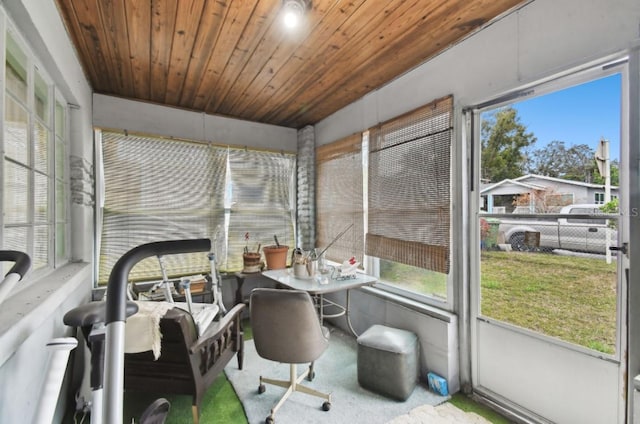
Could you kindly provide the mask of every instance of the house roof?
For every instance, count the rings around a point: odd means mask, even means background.
[[[517,179],[505,179],[497,183],[485,186],[486,187],[481,190],[481,194],[485,194],[485,192],[489,192],[494,190],[499,187],[510,184],[524,188],[528,190],[544,190],[546,187],[542,185],[530,183],[522,182]]]
[[[590,188],[604,188],[604,184],[596,184],[577,181],[545,176],[536,174],[528,174],[514,179],[512,180],[516,181],[521,182],[532,179],[536,179],[549,181],[559,183],[572,185],[585,187]],[[617,189],[617,186],[611,186],[611,188]]]

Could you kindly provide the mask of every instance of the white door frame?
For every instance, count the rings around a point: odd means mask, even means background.
[[[627,340],[627,288],[624,276],[630,260],[621,254],[618,263],[618,317],[617,334],[618,344],[615,355],[600,355],[596,352],[502,323],[493,322],[479,315],[479,248],[480,244],[478,227],[480,142],[474,141],[474,146],[465,140],[473,166],[470,172],[469,211],[469,313],[471,383],[475,392],[520,416],[541,422],[549,422],[538,411],[548,417],[549,405],[554,404],[553,408],[571,400],[560,396],[567,392],[579,393],[579,401],[584,405],[602,403],[602,395],[609,396],[616,405],[611,405],[607,419],[615,414],[619,423],[625,423],[628,404],[625,400]],[[629,189],[629,127],[630,99],[629,81],[637,80],[637,75],[631,77],[625,58],[619,58],[613,65],[610,59],[596,67],[591,66],[569,72],[484,104],[466,109],[467,125],[462,133],[473,134],[473,140],[479,140],[478,119],[482,110],[510,103],[535,91],[536,96],[581,82],[618,72],[622,73],[621,148],[620,211],[633,211]],[[598,416],[592,411],[581,417],[576,417],[576,411],[553,413],[551,419],[561,423],[578,418],[582,422],[598,422]],[[629,241],[629,225],[621,224],[620,242]],[[595,381],[603,390],[602,394],[591,389],[580,392],[580,388],[594,389]],[[558,379],[560,372],[567,372],[571,377]],[[561,364],[558,370],[549,367],[550,363]]]

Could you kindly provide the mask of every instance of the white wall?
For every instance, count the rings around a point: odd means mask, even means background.
[[[245,146],[271,150],[282,150],[288,152],[295,152],[297,147],[297,129],[240,120],[231,118],[210,115],[138,101],[134,101],[105,95],[94,94],[94,126],[110,129],[125,130],[145,134],[205,141],[211,141],[218,144]]]

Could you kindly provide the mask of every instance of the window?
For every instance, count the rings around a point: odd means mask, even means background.
[[[2,208],[3,214],[1,248],[25,252],[31,257],[34,270],[50,268],[65,263],[68,257],[67,238],[67,205],[69,189],[67,166],[66,102],[58,95],[54,107],[55,88],[46,74],[13,30],[8,30],[5,39],[5,69],[3,139],[4,156],[2,161],[3,189]]]
[[[364,253],[363,165],[362,144],[362,135],[357,133],[335,142],[316,148],[316,178],[318,182],[316,190],[316,215],[317,221],[316,236],[316,244],[322,249],[330,245],[325,254],[326,259],[340,263],[352,256],[363,265]],[[346,232],[331,244],[344,230]]]
[[[604,203],[605,194],[603,193],[595,193],[595,199],[594,203],[597,204],[604,204],[605,202]]]
[[[292,199],[295,156],[217,146],[210,143],[123,134],[107,131],[100,133],[104,181],[104,200],[99,260],[98,283],[105,284],[115,263],[124,253],[141,244],[164,240],[198,238],[211,238],[219,269],[226,271],[239,271],[242,267],[242,254],[245,243],[244,235],[249,232],[251,244],[265,246],[276,234],[281,242],[292,243],[294,238]],[[169,277],[208,272],[209,264],[206,254],[170,255],[163,261]],[[130,273],[131,280],[148,280],[160,277],[160,269],[156,258],[148,258],[135,266]]]
[[[317,245],[323,249],[349,224],[349,231],[327,251],[327,258],[340,262],[353,255],[360,261],[366,242],[367,272],[378,277],[380,287],[422,301],[446,301],[449,287],[450,251],[450,188],[453,98],[447,97],[370,129],[363,134],[356,134],[317,148]]]
[[[366,254],[379,259],[379,279],[396,288],[442,300],[447,299],[447,284],[450,265],[450,203],[451,189],[450,185],[453,101],[453,97],[446,97],[435,101],[414,111],[389,121],[369,130],[368,203],[368,231],[366,237]]]

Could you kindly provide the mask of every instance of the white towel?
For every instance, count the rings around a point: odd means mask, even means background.
[[[160,357],[161,351],[161,335],[159,323],[161,318],[165,315],[168,310],[175,306],[168,302],[142,301],[135,301],[139,308],[137,313],[127,318],[125,329],[125,353],[137,353],[152,350],[156,360]]]

